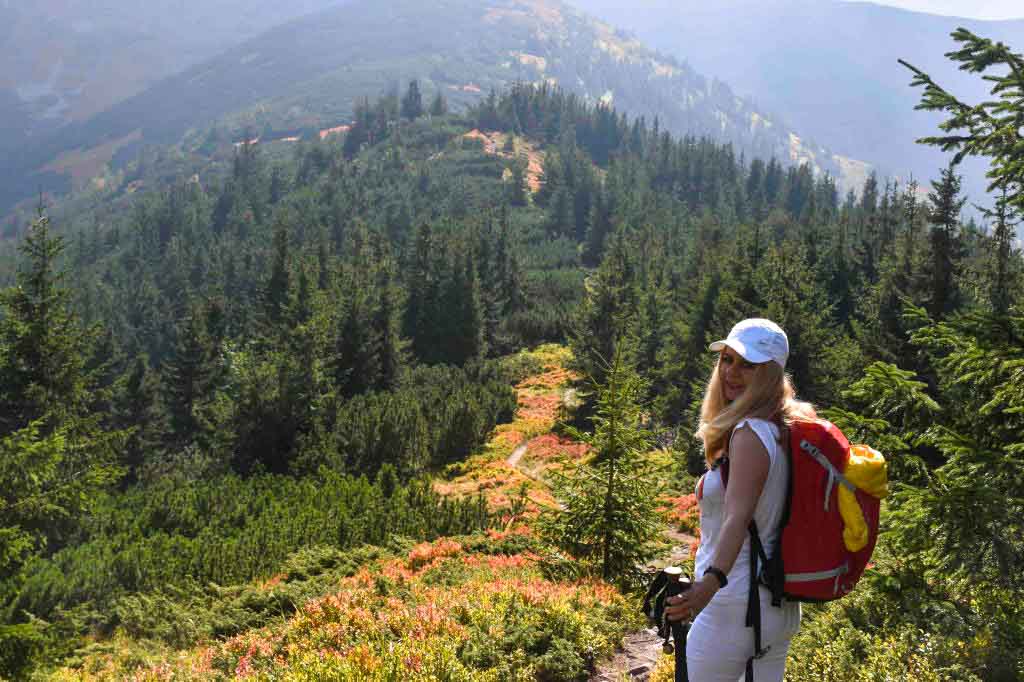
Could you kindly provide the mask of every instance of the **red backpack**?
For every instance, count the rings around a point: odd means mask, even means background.
[[[777,583],[782,575],[781,585],[773,585],[773,598],[778,590],[788,599],[811,602],[829,601],[843,596],[852,590],[863,574],[877,541],[880,512],[880,500],[855,487],[843,474],[850,458],[850,444],[838,428],[827,421],[796,422],[790,426],[790,478],[787,508],[782,521],[780,542],[776,553],[781,559],[780,573],[769,578]],[[868,544],[855,553],[848,550],[843,539],[844,522],[839,513],[838,495],[840,484],[854,493],[868,528]]]
[[[748,661],[747,679],[752,680],[752,661],[764,654],[761,644],[759,582],[771,589],[773,606],[781,606],[782,599],[807,602],[824,602],[842,597],[853,589],[865,570],[877,540],[881,500],[857,488],[843,475],[850,459],[851,447],[847,439],[835,425],[823,420],[794,422],[789,429],[789,477],[786,502],[780,526],[780,537],[772,556],[767,557],[754,522],[750,523],[751,583],[746,625],[755,629],[755,656]],[[843,538],[844,524],[838,501],[840,485],[854,493],[868,531],[867,545],[855,552],[848,550]],[[727,457],[721,459],[723,485],[728,486],[729,465]]]

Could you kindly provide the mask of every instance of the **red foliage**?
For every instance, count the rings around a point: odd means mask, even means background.
[[[527,451],[531,459],[546,460],[559,457],[566,457],[576,461],[588,453],[590,447],[586,444],[560,437],[550,433],[533,438],[527,445]]]
[[[517,389],[540,388],[554,389],[559,387],[574,379],[576,375],[564,368],[559,367],[555,367],[542,374],[526,378],[516,386]]]
[[[556,394],[531,394],[519,393],[519,410],[517,415],[518,419],[535,419],[554,420],[557,416],[561,403],[561,398]]]
[[[506,530],[501,530],[490,528],[485,531],[489,539],[495,541],[499,541],[504,540],[512,536],[528,536],[532,534],[531,529],[525,525],[518,525],[514,527]]]
[[[462,545],[456,541],[445,538],[433,543],[422,543],[414,547],[410,552],[408,556],[408,565],[410,569],[415,569],[420,567],[437,559],[456,555],[462,552]]]
[[[667,512],[672,520],[677,523],[688,522],[700,513],[697,499],[695,494],[690,494],[677,497],[670,497],[664,498],[665,505],[661,508]]]
[[[288,578],[288,573],[281,573],[272,577],[260,585],[259,590],[266,591],[272,589]]]

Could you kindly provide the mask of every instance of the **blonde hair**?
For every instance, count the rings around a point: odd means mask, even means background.
[[[773,361],[757,364],[749,382],[740,396],[730,403],[725,399],[720,374],[721,355],[707,385],[702,405],[700,426],[695,435],[703,441],[706,462],[709,467],[726,451],[733,428],[744,418],[755,417],[775,422],[781,427],[786,427],[794,422],[817,419],[814,407],[809,403],[797,400],[795,389],[791,380],[780,365]]]

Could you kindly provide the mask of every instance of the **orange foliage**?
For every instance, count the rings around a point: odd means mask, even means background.
[[[519,525],[512,528],[501,530],[490,528],[485,531],[488,538],[493,541],[501,541],[514,536],[527,536],[532,535],[532,530],[527,526],[523,525]]]
[[[531,459],[549,460],[553,459],[568,458],[572,460],[578,460],[588,453],[590,448],[587,444],[565,438],[549,433],[532,439],[528,444],[528,449]]]
[[[524,439],[524,435],[519,431],[512,429],[499,431],[492,440],[492,443],[510,448],[513,448],[519,445]]]
[[[699,505],[696,495],[690,494],[677,497],[663,497],[661,510],[667,514],[670,522],[679,529],[688,532],[693,532],[699,526]]]
[[[148,680],[161,679],[203,679],[226,676],[262,679],[289,679],[288,673],[332,671],[342,679],[412,679],[418,672],[436,674],[436,654],[458,644],[509,603],[519,603],[539,609],[536,613],[572,613],[592,609],[608,610],[606,615],[623,612],[628,602],[609,585],[593,579],[556,583],[545,579],[538,565],[541,558],[530,552],[508,555],[466,552],[459,542],[446,538],[418,545],[405,557],[376,561],[338,583],[337,592],[307,601],[290,619],[204,646],[185,656],[179,654],[128,673],[115,662],[103,670],[112,678]],[[424,572],[442,562],[457,562],[448,574],[454,581],[441,584],[423,578]],[[380,584],[380,577],[403,586],[396,592]],[[599,638],[588,640],[585,645],[611,646]],[[88,667],[98,670],[95,657]],[[138,665],[122,661],[121,665]]]
[[[520,390],[540,388],[543,389],[556,389],[577,378],[578,375],[562,367],[550,367],[542,374],[528,377],[519,383],[516,388]]]
[[[662,510],[669,513],[671,520],[679,522],[686,521],[699,513],[698,501],[694,494],[690,494],[677,497],[668,497],[662,498],[663,503]]]
[[[554,505],[555,501],[541,478],[542,471],[565,461],[577,461],[588,451],[586,445],[557,437],[549,433],[554,426],[562,405],[562,385],[574,378],[574,374],[560,365],[561,357],[543,359],[543,371],[517,383],[518,409],[513,423],[498,426],[487,447],[480,455],[471,458],[459,467],[460,474],[450,481],[435,481],[434,488],[440,495],[462,497],[483,494],[491,511],[508,510],[521,501],[524,487],[526,491],[526,508],[516,518],[535,515],[541,507]],[[473,131],[466,137],[491,139],[490,134]],[[516,521],[508,514],[503,523]],[[526,451],[514,452],[525,443]],[[559,355],[548,350],[547,355]]]
[[[417,568],[436,559],[457,555],[462,552],[462,545],[455,541],[448,539],[443,539],[433,543],[422,543],[413,548],[408,555],[408,566],[413,569]]]
[[[260,590],[265,591],[272,589],[288,578],[288,573],[282,573],[274,576],[262,583],[259,587]]]
[[[561,399],[559,395],[545,394],[523,394],[521,393],[519,397],[519,408],[517,416],[524,419],[541,419],[554,421],[561,405]]]
[[[351,129],[351,125],[342,125],[325,129],[319,131],[319,139],[324,140],[329,136],[342,133],[347,132]]]

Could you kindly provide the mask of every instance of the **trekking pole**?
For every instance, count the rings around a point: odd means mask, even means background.
[[[688,682],[686,655],[686,639],[690,626],[689,622],[677,621],[670,621],[675,659],[675,682]],[[691,587],[691,582],[682,578],[682,568],[672,566],[663,569],[668,578],[665,590],[666,597],[677,596]]]

